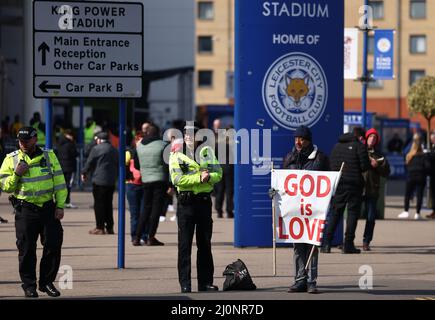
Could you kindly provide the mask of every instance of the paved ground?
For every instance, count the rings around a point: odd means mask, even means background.
[[[165,247],[133,247],[128,240],[126,246],[126,269],[117,270],[117,235],[94,236],[87,233],[94,225],[93,210],[89,208],[93,198],[90,193],[77,192],[71,197],[80,208],[67,210],[63,224],[65,232],[62,265],[71,266],[73,271],[73,288],[62,290],[62,297],[86,299],[159,299],[230,300],[237,299],[248,300],[353,299],[363,300],[402,299],[435,300],[435,220],[407,221],[395,219],[402,208],[402,196],[388,195],[385,219],[377,222],[372,252],[355,255],[344,255],[334,248],[332,254],[320,254],[318,286],[322,293],[317,295],[287,293],[287,289],[293,278],[292,250],[287,248],[277,248],[277,276],[272,275],[272,252],[270,248],[233,248],[233,219],[214,219],[213,251],[215,263],[215,282],[221,289],[224,280],[222,273],[226,265],[239,258],[246,262],[258,290],[247,292],[229,292],[180,294],[176,270],[177,248],[177,226],[175,222],[166,221],[159,225],[158,239],[165,243]],[[6,194],[1,194],[0,199],[0,215],[9,220],[9,224],[0,224],[0,299],[22,299],[22,292],[20,285],[13,219]],[[363,290],[359,288],[361,266],[370,266],[373,271],[373,290]],[[388,189],[390,194],[401,193],[401,183],[392,183]],[[357,245],[361,244],[364,222],[360,220],[357,231]],[[196,270],[193,262],[193,290],[196,290]],[[38,258],[42,254],[38,248]],[[195,261],[196,252],[191,258]],[[174,214],[169,211],[168,218]],[[431,212],[426,209],[423,214]]]

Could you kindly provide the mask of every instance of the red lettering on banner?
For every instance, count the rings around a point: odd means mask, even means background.
[[[287,239],[289,238],[288,234],[283,234],[283,218],[281,217],[279,217],[279,236],[278,234],[279,239]]]
[[[325,197],[330,193],[331,189],[331,182],[328,176],[318,176],[317,179],[317,190],[316,195],[318,198]],[[322,181],[325,181],[326,183],[326,191],[322,193],[321,190]]]
[[[312,214],[311,206],[312,206],[311,204],[307,204],[305,208],[306,210],[306,214],[307,216],[311,216]]]
[[[289,229],[291,237],[296,240],[300,239],[303,235],[304,231],[304,227],[303,222],[300,218],[296,217],[295,217],[290,220]],[[294,232],[294,228],[293,226],[296,221],[299,225],[299,234],[296,235]]]
[[[313,240],[315,230],[318,219],[315,219],[311,220],[312,224],[310,228],[310,220],[308,218],[304,218],[307,230],[309,240]]]
[[[316,241],[319,242],[320,242],[321,238],[320,237],[324,230],[325,224],[325,220],[319,220],[319,222],[317,232],[317,236]]]
[[[288,186],[290,179],[297,178],[297,175],[295,174],[291,174],[287,176],[284,184],[285,192],[290,196],[295,196],[297,193],[297,184],[293,183],[292,186],[291,184],[292,190],[289,190]]]
[[[307,197],[311,196],[314,190],[315,186],[315,182],[312,176],[308,175],[304,175],[301,179],[300,182],[300,186],[301,194],[306,197]],[[306,179],[308,179],[310,183],[310,187],[307,193],[304,189],[304,184]]]

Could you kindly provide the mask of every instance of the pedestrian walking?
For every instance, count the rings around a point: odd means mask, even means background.
[[[226,208],[226,218],[234,218],[234,144],[226,133],[233,128],[227,128],[226,130],[218,131],[218,127],[216,128],[220,123],[220,121],[216,123],[217,118],[214,123],[216,145],[215,149],[217,157],[221,165],[223,174],[221,181],[215,184],[214,188],[215,202],[215,210],[216,208],[218,218],[223,218],[223,203],[225,198]]]
[[[317,148],[313,143],[311,130],[307,127],[302,125],[295,130],[294,137],[294,146],[291,152],[286,155],[283,162],[283,169],[311,170],[320,171],[329,171],[329,161],[326,155]],[[315,247],[310,264],[309,273],[305,268],[313,245],[305,243],[293,243],[294,253],[295,281],[293,285],[289,288],[289,292],[299,292],[318,293],[317,285],[318,269],[318,255],[319,249]]]
[[[345,238],[342,252],[346,254],[359,254],[361,249],[357,249],[354,244],[355,233],[359,216],[361,212],[362,198],[364,183],[363,173],[369,169],[369,160],[366,146],[362,143],[363,139],[357,136],[357,130],[352,133],[347,133],[340,136],[338,142],[334,147],[330,156],[330,162],[331,170],[335,171],[339,171],[344,161],[341,178],[334,196],[332,200],[332,209],[328,221],[326,235],[323,246],[321,250],[324,253],[331,253],[331,244],[335,230],[342,216],[347,205],[347,213]]]
[[[428,215],[425,216],[430,219],[435,219],[435,132],[432,132],[430,136],[430,148],[428,156],[429,160],[430,168],[430,189],[431,201],[432,213]]]
[[[130,215],[130,223],[131,241],[133,242],[136,237],[136,231],[138,226],[141,213],[144,207],[144,190],[141,178],[140,170],[136,169],[134,165],[134,159],[136,156],[136,147],[139,142],[143,139],[144,135],[143,131],[138,131],[136,134],[131,146],[127,148],[126,155],[126,171],[127,175],[126,190],[126,195],[129,207]],[[145,229],[140,236],[140,242],[145,243],[147,239],[148,235]]]
[[[372,241],[374,232],[376,216],[377,216],[377,205],[380,194],[380,183],[381,177],[387,178],[390,173],[390,169],[389,162],[381,152],[376,148],[380,142],[380,138],[378,132],[373,127],[367,131],[365,135],[370,165],[369,170],[365,172],[365,177],[364,200],[367,212],[367,217],[364,231],[363,242],[363,251],[370,251],[370,242]]]
[[[418,220],[422,219],[420,213],[423,201],[423,196],[426,183],[426,177],[430,170],[430,166],[429,157],[424,154],[422,146],[422,137],[418,134],[414,134],[410,151],[406,155],[405,161],[407,170],[406,188],[404,202],[404,211],[398,215],[398,218],[403,219],[409,218],[410,199],[414,192],[416,193],[417,202],[416,205],[416,212],[413,219]]]
[[[37,284],[36,271],[37,258],[36,253],[36,244],[39,235],[44,246],[40,263],[39,291],[47,293],[50,297],[59,297],[60,293],[53,284],[59,268],[61,259],[61,250],[63,239],[63,231],[60,221],[64,215],[63,210],[67,192],[64,176],[57,157],[52,150],[43,150],[37,146],[37,130],[31,127],[22,127],[18,132],[19,150],[9,153],[4,160],[0,169],[0,188],[4,191],[12,194],[9,198],[15,212],[15,224],[19,262],[19,272],[25,297],[34,298],[39,297],[36,288]]]
[[[92,182],[94,202],[94,209],[96,221],[96,227],[88,232],[91,234],[98,235],[102,235],[106,233],[110,234],[114,234],[113,206],[113,197],[118,169],[118,152],[108,141],[108,134],[104,132],[97,133],[96,146],[92,148],[81,175],[83,182],[87,181],[88,177],[92,174]]]
[[[178,246],[178,275],[182,293],[191,292],[191,257],[193,236],[196,228],[197,260],[197,271],[198,291],[217,291],[218,287],[213,284],[214,265],[211,247],[211,241],[213,229],[211,193],[213,189],[213,185],[222,179],[222,170],[211,147],[206,146],[199,149],[199,159],[194,159],[200,141],[195,140],[195,133],[199,130],[199,126],[192,121],[188,121],[184,129],[184,141],[183,152],[171,152],[169,162],[169,168],[172,181],[178,192],[177,200]]]
[[[154,246],[165,245],[155,237],[158,228],[160,215],[163,209],[165,195],[168,188],[168,165],[165,163],[163,155],[167,143],[160,139],[159,128],[154,124],[150,124],[147,130],[147,134],[136,147],[135,168],[140,170],[142,183],[144,191],[144,206],[140,216],[136,232],[136,237],[133,241],[134,246],[140,245],[140,236],[146,229],[148,233],[148,238],[146,244],[149,246]]]
[[[59,139],[57,149],[57,153],[58,157],[65,179],[67,187],[68,193],[65,204],[65,208],[69,208],[74,209],[78,207],[71,203],[71,187],[73,178],[76,171],[77,162],[77,158],[79,154],[74,139],[73,134],[71,129],[66,129]]]

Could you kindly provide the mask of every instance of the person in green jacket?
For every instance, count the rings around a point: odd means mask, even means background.
[[[177,191],[178,255],[178,274],[182,293],[191,292],[191,256],[193,236],[196,227],[197,259],[197,269],[198,291],[217,291],[218,287],[213,284],[214,265],[211,248],[212,228],[213,224],[212,215],[212,203],[210,195],[213,189],[213,185],[220,181],[222,177],[222,170],[212,148],[205,146],[200,148],[199,157],[195,162],[195,154],[199,144],[195,139],[195,134],[200,128],[192,121],[188,121],[184,129],[184,144],[183,149],[177,152],[171,152],[169,160],[169,170],[172,182]]]

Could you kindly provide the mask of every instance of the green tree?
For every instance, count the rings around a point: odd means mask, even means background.
[[[435,115],[435,77],[431,76],[425,76],[414,83],[411,87],[408,94],[407,99],[408,107],[411,114],[420,113],[427,121],[428,127],[427,142],[427,146],[430,147],[431,120]]]

